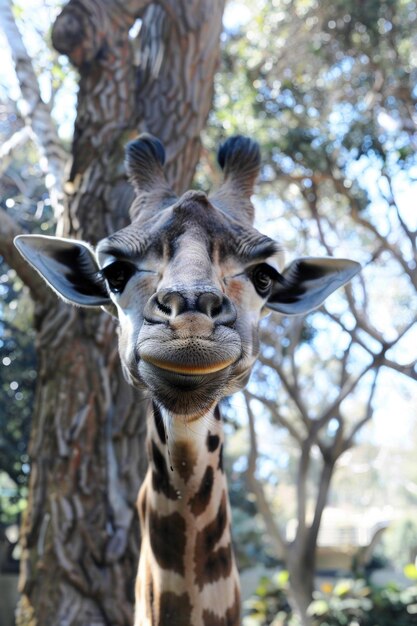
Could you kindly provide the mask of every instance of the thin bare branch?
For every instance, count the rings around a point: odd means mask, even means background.
[[[400,330],[396,338],[392,340],[385,342],[389,349],[390,348],[394,346],[403,337],[417,322],[417,316],[415,316],[410,322],[405,325],[403,329]]]
[[[413,274],[397,245],[387,240],[372,223],[363,218],[358,210],[352,208],[351,215],[354,221],[365,229],[372,233],[385,249],[389,251],[410,278],[414,281]]]
[[[48,177],[47,181],[51,198],[51,202],[56,214],[57,222],[62,212],[62,207],[64,166],[67,158],[52,118],[50,106],[43,101],[40,92],[39,84],[33,66],[32,61],[28,54],[13,15],[10,0],[0,0],[0,26],[5,33],[14,63],[15,69],[26,111],[24,118],[26,124],[32,128],[40,154],[46,158],[48,165],[48,171],[52,176]]]
[[[354,343],[352,336],[351,340],[347,348],[344,352],[340,365],[340,370],[339,387],[342,389],[348,379],[348,373],[347,366],[349,359],[351,349]]]
[[[258,401],[267,407],[276,422],[282,426],[287,429],[292,438],[300,444],[302,443],[303,439],[302,435],[299,433],[292,423],[279,412],[278,409],[277,403],[266,398],[253,393],[245,389],[244,394],[248,402],[251,398]]]
[[[269,504],[266,497],[262,483],[256,478],[256,467],[258,455],[258,450],[254,416],[247,396],[245,394],[245,399],[248,417],[248,421],[250,437],[250,447],[248,457],[247,480],[256,498],[258,509],[262,516],[268,533],[278,555],[286,557],[288,550],[288,546],[279,529],[276,523]]]
[[[276,362],[272,359],[267,358],[261,355],[260,359],[262,363],[276,370],[282,383],[291,399],[293,400],[307,429],[310,429],[311,424],[308,412],[305,406],[298,386],[290,382],[283,369],[278,362]]]
[[[373,408],[372,404],[376,389],[377,380],[380,369],[379,366],[375,371],[374,379],[370,389],[364,417],[355,424],[350,433],[343,443],[342,453],[351,447],[354,443],[354,439],[356,435],[363,427],[372,417],[373,413]]]
[[[381,362],[382,354],[374,357],[370,363],[355,377],[350,378],[340,391],[337,397],[327,409],[323,413],[321,417],[314,421],[313,429],[314,433],[318,433],[326,424],[331,419],[332,419],[343,401],[355,388],[365,375],[379,363]]]
[[[417,232],[415,229],[414,231],[410,229],[404,220],[399,209],[398,203],[396,202],[394,190],[391,176],[386,168],[384,168],[383,173],[385,178],[388,183],[390,197],[386,198],[386,199],[390,206],[394,208],[398,221],[402,229],[409,241],[415,255],[417,254]],[[382,190],[380,187],[380,192],[384,195]]]
[[[413,380],[417,380],[417,365],[415,361],[407,364],[401,364],[394,361],[386,357],[382,357],[381,364],[402,374]]]
[[[365,314],[360,311],[356,304],[353,294],[353,290],[350,284],[345,287],[345,292],[351,311],[355,318],[358,327],[365,331],[365,332],[378,341],[382,344],[384,344],[384,338],[382,333],[377,330],[374,326],[372,326]]]
[[[353,344],[353,342],[359,345],[371,355],[372,357],[375,356],[374,352],[368,347],[366,343],[362,340],[357,331],[358,327],[356,325],[353,329],[349,329],[342,321],[339,316],[332,313],[325,308],[323,309],[327,316],[335,322],[341,327],[343,331],[350,335]],[[349,349],[350,349],[352,344],[350,344]],[[344,385],[345,379],[343,383]]]
[[[0,147],[0,176],[6,171],[10,164],[13,158],[15,151],[19,149],[23,145],[31,138],[31,133],[29,127],[26,126],[16,131],[7,141],[5,141]]]

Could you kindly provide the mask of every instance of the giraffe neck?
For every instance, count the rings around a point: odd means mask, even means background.
[[[238,626],[240,622],[239,580],[231,543],[230,516],[226,477],[223,471],[223,426],[218,408],[189,425],[177,415],[174,420],[154,406],[148,420],[148,444],[149,468],[139,495],[138,502],[142,533],[142,544],[136,588],[136,611],[135,626]]]

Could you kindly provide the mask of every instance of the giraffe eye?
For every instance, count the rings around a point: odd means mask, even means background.
[[[268,296],[273,284],[273,281],[277,274],[276,270],[267,264],[263,263],[253,269],[251,273],[251,279],[253,283],[256,290],[260,296],[264,297]]]
[[[123,261],[117,261],[102,269],[102,274],[106,280],[111,291],[115,293],[121,293],[129,280],[136,270],[135,266],[133,264]]]

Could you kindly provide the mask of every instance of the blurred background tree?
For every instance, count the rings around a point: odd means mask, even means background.
[[[194,184],[205,189],[217,177],[212,151],[225,136],[238,132],[254,136],[261,144],[264,162],[256,196],[259,227],[282,242],[288,256],[332,254],[354,258],[364,264],[361,278],[305,319],[268,318],[264,321],[261,357],[246,393],[232,398],[225,407],[229,440],[228,465],[235,525],[235,537],[242,569],[253,564],[280,565],[290,570],[285,589],[304,626],[320,619],[336,625],[338,608],[320,618],[306,608],[312,601],[316,570],[323,567],[326,548],[334,549],[348,532],[350,568],[361,559],[380,529],[393,522],[393,530],[383,535],[382,554],[402,567],[413,557],[414,531],[407,520],[416,513],[415,438],[412,434],[417,401],[416,336],[417,273],[416,162],[416,3],[410,0],[319,2],[312,0],[230,0],[226,7],[222,40],[222,63],[215,79],[215,100],[203,138],[204,147]],[[32,141],[24,138],[3,159],[4,210],[27,229],[48,232],[54,203],[59,205],[62,191],[51,178],[39,184],[49,169],[36,170]],[[8,323],[26,330],[28,310],[18,279],[5,268],[0,272],[12,280],[4,290],[2,358],[10,359],[0,392],[14,398],[4,415],[7,437],[14,441],[27,431],[33,381],[25,385],[26,365],[17,355],[28,340],[8,331]],[[72,119],[63,103],[73,91],[74,79],[65,56],[55,57],[44,45],[37,76],[53,85],[46,100],[62,104],[55,109],[58,128],[67,129]],[[15,484],[24,486],[28,463],[23,443],[11,460],[9,443],[2,465]],[[27,128],[13,101],[2,90],[6,140]],[[23,193],[9,181],[32,162],[33,177]],[[26,9],[15,6],[15,14],[23,33],[28,27]],[[275,604],[268,617],[255,623],[271,623],[280,608]],[[84,172],[83,153],[79,146],[75,164]],[[131,42],[144,54],[135,34]],[[344,521],[331,522],[341,510]],[[19,302],[14,314],[8,302]],[[284,594],[278,584],[274,598]],[[25,411],[17,410],[18,402],[25,403]]]
[[[231,2],[228,6],[229,27],[224,36],[224,71],[217,74],[215,107],[211,117],[207,144],[226,132],[246,132],[257,137],[264,148],[265,160],[257,195],[260,224],[283,241],[290,254],[333,254],[356,257],[363,265],[362,277],[305,320],[281,320],[271,317],[265,322],[261,360],[243,397],[236,402],[236,412],[249,418],[248,459],[238,458],[235,466],[245,472],[276,556],[283,559],[289,571],[290,591],[306,625],[312,622],[306,611],[312,599],[318,542],[325,504],[332,503],[354,515],[348,499],[354,497],[354,510],[379,507],[379,521],[367,521],[369,546],[388,521],[411,504],[402,484],[408,471],[394,462],[398,455],[413,454],[412,429],[417,389],[416,349],[417,221],[414,206],[416,167],[416,6],[414,2],[269,2]],[[375,448],[361,458],[349,449],[364,437],[373,439]],[[290,504],[284,504],[285,486],[293,485]],[[352,478],[359,471],[362,475],[355,492]],[[377,414],[379,430],[368,423]],[[385,456],[377,444],[385,439]],[[392,476],[383,474],[391,462]],[[323,528],[321,542],[327,542]]]
[[[17,421],[6,402],[1,408],[8,438],[2,446],[9,451],[16,439],[22,439],[3,472],[8,486],[16,484],[15,500],[20,498],[18,477],[12,475],[13,465],[20,469],[20,482],[31,466],[28,496],[21,531],[20,599],[16,617],[19,625],[47,624],[128,626],[132,621],[132,605],[140,539],[135,507],[138,490],[146,468],[145,433],[146,399],[125,383],[118,360],[114,319],[103,312],[79,311],[58,300],[14,250],[12,237],[26,230],[83,238],[93,243],[128,223],[128,209],[134,195],[122,167],[125,142],[145,130],[159,136],[167,150],[167,176],[175,190],[188,188],[200,153],[200,135],[212,102],[214,72],[218,62],[223,0],[201,0],[155,4],[145,0],[98,3],[93,0],[72,0],[63,6],[60,2],[15,3],[0,1],[0,25],[10,57],[1,95],[4,104],[2,162],[4,202],[0,210],[0,254],[11,269],[4,272],[13,284],[4,290],[3,325],[5,332],[3,367],[10,368],[18,362],[19,372],[26,364],[13,353],[6,322],[12,318],[15,326],[29,323],[27,297],[8,301],[12,290],[25,285],[31,294],[37,353],[36,395],[33,403],[33,388],[24,389],[25,375],[7,382],[12,370],[3,378],[7,393],[15,391],[34,405],[28,451],[23,436],[29,428],[22,410]],[[8,500],[6,516],[13,516],[12,503]],[[78,81],[76,111],[73,85]],[[28,174],[29,163],[33,163],[35,176]]]

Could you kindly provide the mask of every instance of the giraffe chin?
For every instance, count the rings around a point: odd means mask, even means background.
[[[203,414],[213,406],[223,395],[222,390],[226,388],[230,375],[230,366],[209,373],[187,374],[162,368],[141,359],[139,366],[140,377],[146,387],[150,389],[154,396],[165,409],[173,414],[194,417],[199,414]]]

